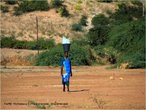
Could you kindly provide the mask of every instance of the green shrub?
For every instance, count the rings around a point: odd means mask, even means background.
[[[12,5],[17,4],[18,0],[5,0],[6,3]]]
[[[109,18],[107,17],[103,14],[97,14],[99,15],[95,15],[92,19],[92,21],[91,21],[93,26],[95,27],[99,27],[106,26],[109,24]]]
[[[75,31],[79,31],[79,32],[83,31],[82,28],[81,24],[78,24],[76,23],[72,25],[71,30]]]
[[[94,27],[90,29],[88,33],[87,34],[87,38],[89,42],[90,45],[93,46],[102,45],[107,41],[107,37],[109,29],[109,18],[106,17],[102,14],[98,14],[100,15],[96,15],[94,18],[93,16],[92,23]]]
[[[119,7],[116,11],[116,12],[111,15],[111,17],[113,24],[117,24],[116,25],[132,21],[133,20],[142,18],[142,12],[143,14],[142,9],[143,11],[142,6],[143,5],[130,5],[123,3],[122,3],[117,6]]]
[[[137,21],[134,21],[127,23],[116,26],[112,28],[110,33],[109,34],[109,38],[108,45],[112,46],[113,47],[121,53],[120,57],[118,58],[118,62],[119,64],[127,62],[130,63],[130,67],[133,68],[135,68],[144,67],[145,63],[144,53],[145,45],[145,30],[144,19],[141,19]]]
[[[97,55],[101,56],[99,57],[104,57],[105,56],[104,47],[105,46],[99,45],[97,46],[95,46],[94,49]]]
[[[83,15],[82,16],[79,23],[80,24],[83,26],[87,26],[87,17]]]
[[[52,8],[60,8],[58,7],[63,6],[64,1],[62,0],[51,0],[50,4]]]
[[[36,65],[42,66],[46,66],[51,65],[56,66],[60,64],[60,61],[63,56],[63,49],[62,45],[59,45],[53,48],[48,51],[43,52],[38,56],[37,57],[36,61]]]
[[[35,50],[39,49],[38,48],[37,42],[35,41],[27,41],[26,45],[26,49]]]
[[[9,12],[9,7],[7,6],[1,5],[0,7],[2,12],[4,13]]]
[[[4,48],[8,47],[9,48],[13,48],[16,43],[16,39],[15,41],[14,37],[1,37],[1,47]]]
[[[70,57],[72,62],[72,65],[77,65],[75,66],[80,65],[90,65],[91,63],[90,55],[89,51],[87,47],[80,46],[76,44],[72,44],[71,47],[70,53]]]
[[[62,7],[58,8],[58,10],[57,10],[63,18],[63,16],[68,17],[69,15],[69,13],[65,6],[60,6]]]
[[[118,65],[122,64],[123,63],[128,63],[129,65],[128,64],[129,68],[145,68],[146,67],[146,63],[145,60],[146,60],[145,56],[145,52],[143,51],[144,52],[140,51],[142,52],[137,51],[139,52],[129,52],[125,54],[122,54],[118,59]]]
[[[112,0],[98,0],[98,2],[103,2],[110,3],[114,1]]]
[[[51,48],[55,46],[55,41],[52,39],[50,39],[46,40],[42,38],[38,39],[38,43],[37,41],[21,41],[17,40],[13,37],[1,37],[1,47],[4,48],[6,47],[9,48],[24,49],[33,49],[31,50],[41,49],[39,50],[47,49]]]
[[[117,58],[119,54],[119,52],[115,49],[113,47],[109,47],[108,45],[108,47],[104,46],[97,46],[93,49],[96,51],[96,54],[103,58],[106,58],[108,62],[112,63],[110,64],[115,64],[117,62]]]
[[[55,42],[54,39],[48,39],[46,40],[42,38],[41,37],[38,41],[39,50],[40,49],[47,49],[51,48],[55,46]]]
[[[87,46],[88,44],[88,43],[87,39],[83,38],[75,38],[77,39],[73,39],[72,44],[75,44],[79,46]]]
[[[78,11],[82,10],[82,8],[80,4],[76,4],[74,8],[76,8],[74,9]]]
[[[14,14],[17,15],[19,15],[19,13],[22,13],[36,11],[47,11],[49,9],[48,0],[42,0],[38,1],[34,0],[22,0],[19,5],[18,8],[17,7]]]
[[[57,66],[60,64],[61,59],[63,56],[63,49],[62,45],[59,45],[53,48],[48,51],[42,53],[38,56],[37,57],[36,61],[36,65],[46,66],[50,65]],[[89,65],[90,63],[90,55],[87,49],[88,48],[81,47],[76,44],[72,44],[71,47],[69,54],[72,64],[73,65]]]
[[[14,48],[19,49],[26,49],[26,44],[27,46],[26,42],[27,43],[26,41],[16,41],[15,46],[14,44]]]

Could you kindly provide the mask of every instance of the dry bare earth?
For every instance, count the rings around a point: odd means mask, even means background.
[[[88,17],[89,25],[86,30],[91,27],[91,20],[94,15],[100,13],[106,13],[107,10],[115,11],[116,5],[115,3],[110,4],[104,3],[103,4],[93,0],[89,2],[90,1],[82,1],[84,2],[80,4],[81,10],[76,10],[75,7],[78,3],[77,4],[77,0],[68,0],[64,3],[67,7],[67,9],[71,15],[71,16],[67,18],[65,17],[61,17],[58,12],[57,14],[55,9],[51,9],[47,11],[37,11],[29,13],[26,13],[20,16],[15,16],[13,15],[14,11],[13,8],[15,7],[9,5],[10,9],[8,13],[1,13],[0,22],[1,20],[1,34],[7,36],[14,36],[19,40],[25,40],[29,41],[32,40],[36,40],[36,16],[38,17],[38,21],[39,37],[42,37],[48,39],[52,38],[55,39],[56,43],[60,43],[61,41],[62,34],[67,33],[69,33],[69,37],[74,38],[80,37],[85,33],[71,31],[71,26],[73,23],[77,23],[80,19],[82,14],[83,15],[87,15]],[[4,4],[5,3],[0,3],[0,4]]]
[[[71,92],[62,92],[62,88],[60,74],[60,69],[57,67],[36,67],[30,68],[31,70],[27,72],[28,68],[24,69],[19,69],[14,72],[12,71],[6,71],[3,73],[1,73],[1,105],[2,109],[34,109],[40,107],[35,105],[32,102],[42,103],[46,103],[45,107],[48,109],[93,109],[101,108],[106,109],[138,109],[145,110],[145,76],[144,69],[128,69],[124,70],[114,69],[105,69],[106,66],[90,66],[92,67],[83,66],[81,67],[73,67],[73,77],[71,77],[71,84],[70,88]],[[39,71],[39,69],[45,71]],[[27,105],[21,105],[25,103]],[[115,74],[115,76],[112,75]],[[110,77],[113,76],[113,78]]]

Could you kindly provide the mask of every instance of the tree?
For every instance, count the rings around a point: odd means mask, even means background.
[[[100,15],[95,15],[97,16],[93,17],[92,22],[93,28],[90,29],[87,35],[87,39],[88,39],[90,45],[93,46],[100,45],[104,44],[107,38],[108,31],[109,29],[109,25],[108,27],[109,23],[109,19],[102,14],[98,14]]]
[[[51,2],[50,3],[52,8],[59,8],[61,5],[62,7],[62,5],[64,1],[62,0],[51,0]]]
[[[83,26],[87,26],[87,17],[84,15],[82,15],[82,16],[79,23],[80,24]]]

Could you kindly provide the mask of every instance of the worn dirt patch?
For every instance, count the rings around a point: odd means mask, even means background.
[[[93,66],[89,67],[84,66],[82,67],[73,67],[73,77],[71,77],[70,92],[63,92],[62,89],[60,73],[60,68],[58,67],[52,68],[44,67],[40,68],[47,71],[30,71],[25,72],[25,70],[21,71],[13,72],[7,72],[1,73],[1,109],[38,109],[42,107],[49,109],[93,109],[101,108],[106,109],[145,109],[145,76],[144,69],[131,69],[124,70],[114,69],[110,70],[104,68],[107,66]],[[113,76],[113,79],[109,77]]]

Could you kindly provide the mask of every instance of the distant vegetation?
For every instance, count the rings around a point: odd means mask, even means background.
[[[113,64],[117,67],[124,63],[128,64],[128,68],[144,68],[145,66],[145,19],[143,15],[143,4],[139,1],[131,1],[130,4],[123,2],[119,2],[118,7],[114,13],[110,12],[107,17],[106,14],[98,14],[93,17],[91,21],[92,26],[85,34],[85,35],[80,37],[80,39],[73,39],[70,52],[70,57],[72,61],[72,65],[91,65],[96,63],[105,64]],[[43,66],[48,65],[59,65],[60,61],[63,56],[63,49],[61,44],[55,45],[54,40],[49,40],[39,39],[39,44],[35,41],[19,41],[11,37],[1,37],[1,48],[5,47],[23,49],[50,49],[45,52],[42,52],[40,55],[36,56],[36,60],[35,65],[39,65]],[[62,0],[51,0],[50,5],[46,4],[48,0],[41,0],[42,3],[34,0],[23,0],[17,9],[17,11],[27,12],[35,10],[48,10],[48,8],[55,8],[58,13],[62,16],[68,16],[69,14]],[[87,26],[87,16],[83,15],[79,21],[71,25],[71,30],[75,32],[80,32],[80,33],[84,31],[85,26]],[[99,2],[103,2],[108,3],[116,1],[117,0],[96,0]],[[7,12],[7,8],[1,7],[2,12]],[[81,5],[82,1],[79,0],[77,4]],[[33,4],[26,4],[30,2]],[[43,5],[44,2],[44,7]]]
[[[9,48],[22,49],[30,49],[34,50],[38,49],[42,49],[42,50],[51,48],[55,46],[55,43],[53,39],[46,40],[42,38],[38,39],[38,43],[37,41],[21,41],[17,40],[13,37],[1,37],[1,48],[7,48],[5,47]]]
[[[112,0],[96,0],[99,2],[103,2],[110,3],[114,1]]]
[[[26,12],[39,11],[45,11],[49,9],[49,7],[48,0],[38,0],[40,1],[32,0],[24,0],[20,1],[18,5],[20,5],[16,8],[15,15],[18,15]]]
[[[23,13],[35,11],[46,11],[50,9],[50,8],[54,8],[56,9],[56,13],[57,12],[63,17],[67,17],[69,16],[69,12],[64,4],[63,5],[64,1],[62,0],[51,0],[50,4],[49,5],[48,0],[20,0],[22,1],[16,0],[5,0],[6,4],[13,5],[17,4],[18,6],[15,7],[15,10],[14,15],[19,16],[17,15],[22,15]],[[3,6],[2,4],[1,8],[2,12],[8,12],[8,6]]]
[[[144,43],[145,35],[145,21],[143,16],[142,15],[142,3],[140,2],[133,2],[132,1],[133,5],[129,5],[124,3],[118,4],[119,8],[117,9],[115,13],[110,14],[109,18],[104,16],[105,15],[100,14],[96,15],[92,20],[92,23],[94,27],[90,29],[87,35],[88,43],[94,48],[98,55],[104,58],[106,57],[110,63],[115,64],[119,66],[123,63],[129,63],[128,67],[131,68],[136,68],[145,67],[145,53],[144,55],[145,49]]]
[[[41,53],[38,57],[37,55],[36,65],[43,66],[48,65],[52,65],[56,66],[60,65],[61,61],[61,58],[63,58],[63,50],[62,45],[58,45],[54,48],[53,48],[48,51]],[[71,47],[71,49],[69,55],[72,62],[72,65],[90,65],[90,54],[88,48],[82,47],[80,47],[80,46],[76,44],[72,44]]]
[[[8,6],[0,5],[0,10],[4,13],[9,12],[9,7]]]
[[[82,14],[80,21],[77,23],[72,24],[71,29],[71,30],[79,32],[82,32],[83,30],[83,26],[87,26],[87,16],[83,15]]]
[[[51,8],[55,8],[56,9],[56,13],[57,12],[63,17],[68,17],[69,15],[69,14],[68,10],[67,10],[65,5],[63,5],[64,1],[62,0],[51,0],[51,4],[50,2]]]

